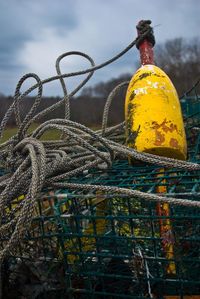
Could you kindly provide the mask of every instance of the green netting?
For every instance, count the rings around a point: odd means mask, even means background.
[[[25,285],[39,290],[36,298],[134,298],[164,298],[175,295],[182,299],[187,295],[193,295],[200,296],[200,209],[178,206],[170,206],[127,197],[126,195],[116,195],[108,192],[74,191],[67,189],[60,190],[45,190],[39,198],[31,228],[27,233],[25,239],[4,263],[3,269],[8,282],[6,287],[12,289],[23,281]],[[199,200],[200,188],[200,171],[184,171],[176,169],[163,169],[152,165],[142,164],[129,165],[127,161],[115,161],[112,167],[106,171],[96,170],[85,175],[73,178],[70,182],[124,187],[152,193],[164,192],[165,196],[171,196],[195,200]],[[191,131],[197,125],[198,115],[196,108],[190,110],[184,109],[189,148],[188,159],[198,163],[200,159],[199,153],[200,137],[198,130]],[[9,236],[9,231],[7,236],[1,236],[1,246],[4,247],[4,242]],[[27,274],[30,282],[27,282]]]
[[[171,208],[169,216],[158,216],[157,209],[157,204],[152,204],[134,199],[121,198],[108,194],[104,198],[103,194],[80,196],[75,193],[55,204],[55,210],[58,217],[58,225],[61,229],[61,240],[63,256],[67,266],[66,273],[72,293],[87,294],[86,298],[90,298],[94,295],[108,296],[110,298],[125,298],[128,294],[132,298],[149,295],[148,284],[153,294],[172,295],[179,294],[199,294],[199,281],[198,277],[200,268],[199,253],[200,214],[198,210],[180,207],[176,208]],[[154,193],[156,188],[162,184],[161,179],[157,177],[158,168],[144,167],[133,168],[125,162],[116,162],[112,169],[103,177],[96,173],[96,183],[101,183],[133,188]],[[166,181],[163,185],[167,186],[168,194],[175,193],[182,197],[191,192],[196,199],[199,187],[198,173],[177,172],[173,170],[164,172]],[[168,219],[171,223],[171,230],[166,231],[165,239],[161,239],[160,230],[160,221],[164,222]],[[169,261],[166,257],[163,242],[174,245],[174,258]],[[175,263],[176,273],[168,274],[169,263]],[[66,204],[70,205],[72,213],[65,211]],[[69,191],[63,190],[65,196]]]

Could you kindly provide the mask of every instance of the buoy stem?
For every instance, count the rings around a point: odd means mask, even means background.
[[[154,54],[152,45],[148,40],[144,40],[140,45],[139,47],[141,63],[142,65],[153,64],[154,64]]]
[[[149,36],[147,36],[143,41],[142,40],[138,46],[140,53],[141,64],[143,65],[150,64],[154,64],[154,57],[153,46],[154,46],[153,42],[154,39],[154,44],[155,42],[154,38],[153,36],[153,40],[152,39],[153,33],[150,33]],[[151,21],[147,21],[141,20],[136,27],[137,29],[138,36],[139,38],[141,34],[142,35],[144,29],[152,28],[150,26],[149,28],[149,23],[151,23]],[[152,42],[150,41],[152,40]]]

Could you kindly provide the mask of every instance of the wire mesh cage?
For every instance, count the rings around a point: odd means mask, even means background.
[[[193,207],[172,206],[167,203],[157,203],[107,191],[90,190],[86,191],[63,189],[45,189],[38,199],[30,229],[26,233],[25,237],[5,261],[2,266],[4,293],[10,298],[110,298],[200,298],[200,210]],[[109,170],[94,170],[70,179],[71,183],[79,183],[119,187],[142,191],[151,194],[157,193],[184,199],[198,200],[200,192],[200,172],[175,169],[167,169],[146,164],[140,164],[130,165],[126,160],[117,160]],[[199,113],[188,97],[182,100],[189,146],[188,155],[189,160],[198,163],[200,159],[199,153],[200,139],[199,130],[191,130],[198,125]],[[1,236],[1,249],[6,241],[14,227],[10,227],[7,235]],[[23,199],[23,195],[16,199],[16,205]],[[16,207],[12,204],[9,208],[11,212]]]

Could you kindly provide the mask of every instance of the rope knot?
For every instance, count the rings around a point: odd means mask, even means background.
[[[152,22],[149,20],[141,20],[136,27],[138,34],[138,36],[136,44],[138,50],[141,44],[144,40],[148,40],[152,45],[153,47],[155,44],[155,39],[153,29],[150,25]]]

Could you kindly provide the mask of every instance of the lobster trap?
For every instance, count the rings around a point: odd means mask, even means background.
[[[200,298],[200,210],[194,207],[174,206],[164,202],[157,203],[128,196],[124,194],[118,194],[109,189],[105,191],[89,189],[85,191],[65,189],[55,190],[45,189],[37,202],[34,219],[24,239],[4,262],[2,268],[4,287],[4,292],[8,298],[35,298],[39,299],[48,298],[84,298],[133,298],[137,299],[152,298]],[[129,165],[128,161],[118,159],[109,170],[94,170],[87,173],[73,178],[69,182],[96,185],[112,186],[141,191],[151,194],[156,194],[183,199],[198,200],[200,192],[200,171],[188,171],[177,169],[166,169],[156,166],[141,164]],[[199,154],[200,136],[198,129],[192,132],[192,127],[197,125],[197,114],[195,113],[196,121],[192,122],[194,114],[185,109],[186,125],[189,146],[188,159],[199,164],[200,158]],[[1,244],[2,248],[9,235],[9,231],[7,236],[1,236]],[[23,200],[23,196],[15,200]]]

